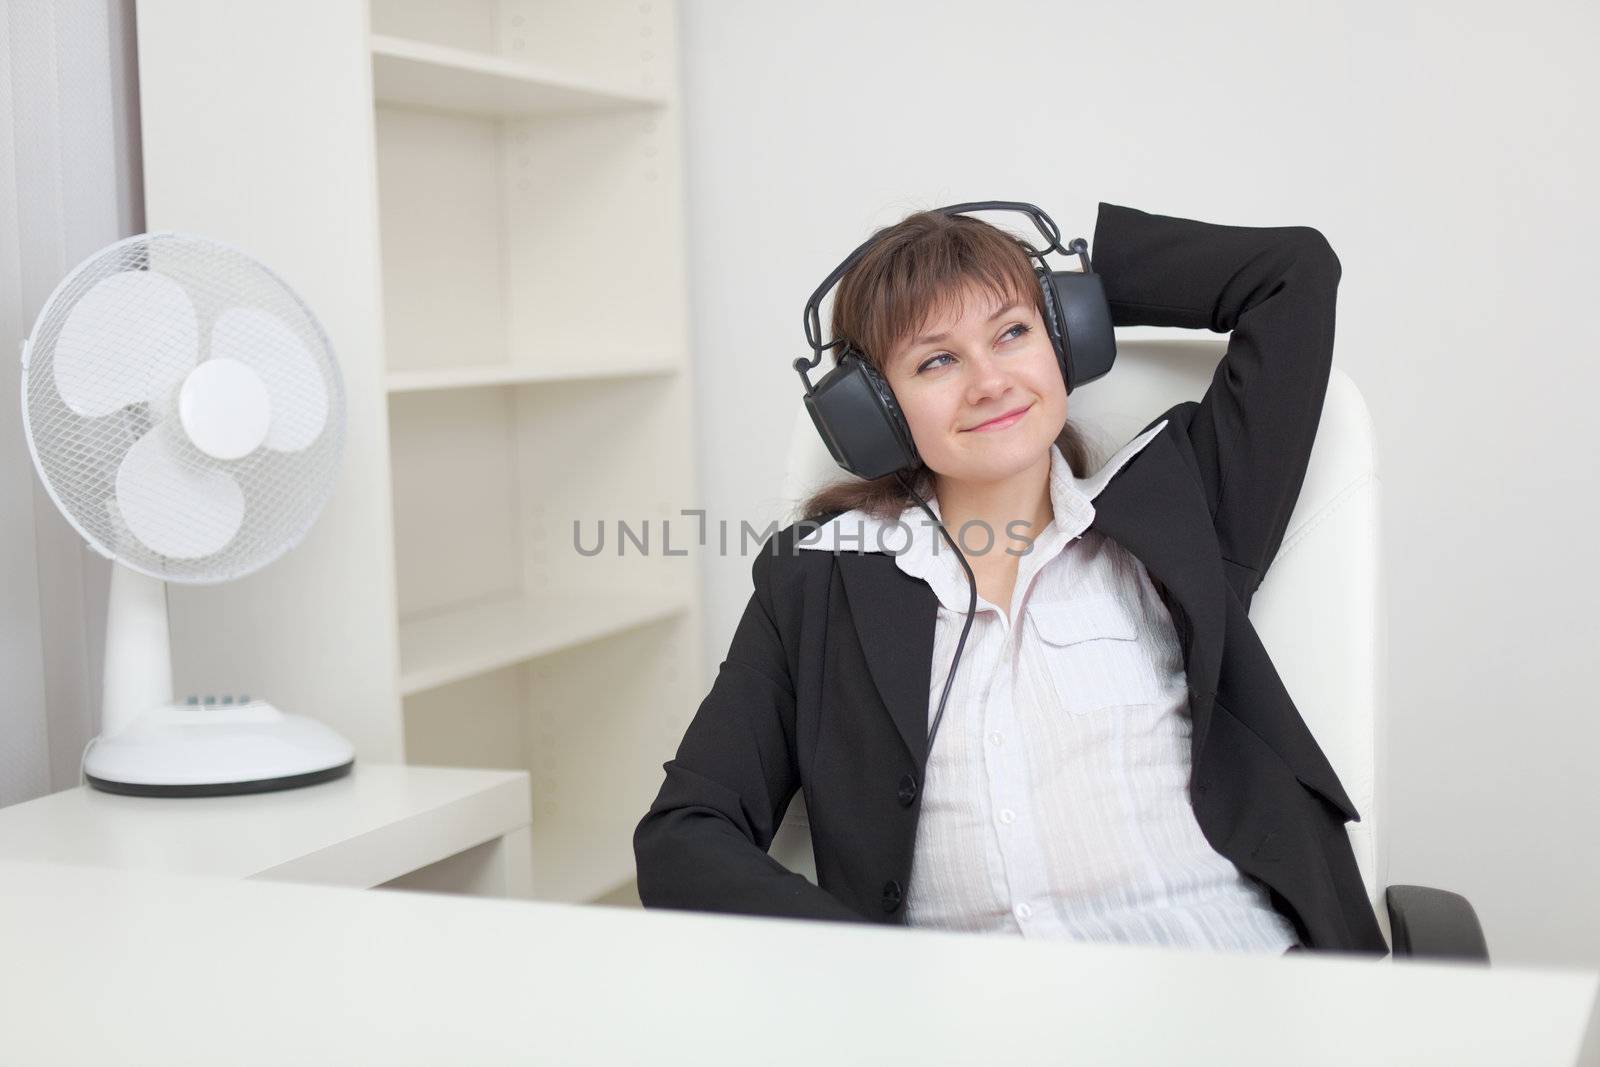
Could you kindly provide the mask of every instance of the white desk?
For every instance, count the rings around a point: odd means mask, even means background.
[[[243,796],[174,798],[124,796],[82,786],[0,809],[0,860],[39,861],[174,873],[312,883],[364,888],[381,885],[515,897],[530,896],[532,875],[529,784],[527,772],[363,763],[359,759],[346,777],[304,788]]]
[[[175,876],[99,868],[0,863],[0,1059],[16,1063],[282,1064],[292,1063],[827,1064],[1035,1064],[1418,1065],[1543,1067],[1579,1063],[1579,1049],[1600,981],[1595,972],[1343,959],[1315,954],[1246,957],[831,924]]]

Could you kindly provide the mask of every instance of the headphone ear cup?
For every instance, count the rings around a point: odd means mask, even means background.
[[[835,461],[847,471],[869,481],[917,465],[920,461],[912,436],[891,388],[872,365],[854,349],[847,347],[836,365],[804,399],[805,406]]]
[[[912,435],[892,389],[872,364],[862,357],[852,352],[849,357],[859,364],[860,371],[870,383],[879,399],[891,428],[909,459],[908,466],[921,461]]]
[[[1115,360],[1116,346],[1111,312],[1100,277],[1091,271],[1049,271],[1035,268],[1040,279],[1046,310],[1046,319],[1062,365],[1068,392],[1109,373]]]
[[[1075,385],[1071,371],[1070,353],[1057,305],[1057,296],[1050,270],[1036,266],[1034,270],[1041,289],[1043,313],[1046,328],[1058,361],[1067,392],[1071,393]]]

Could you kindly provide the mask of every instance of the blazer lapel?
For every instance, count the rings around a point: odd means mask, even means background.
[[[901,571],[889,553],[849,551],[836,555],[851,614],[869,671],[885,705],[913,757],[920,774],[926,763],[933,647],[939,602],[929,585]]]
[[[1220,555],[1203,492],[1184,468],[1183,460],[1168,432],[1151,440],[1138,456],[1119,471],[1096,498],[1093,526],[1136,556],[1167,591],[1187,618],[1175,620],[1183,640],[1186,672],[1192,695],[1193,734],[1192,752],[1200,753],[1210,721],[1212,702],[1220,672],[1226,605]]]

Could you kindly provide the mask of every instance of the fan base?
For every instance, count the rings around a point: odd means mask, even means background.
[[[90,785],[105,792],[150,796],[212,796],[246,794],[297,788],[331,780],[349,773],[354,763],[353,746],[335,731],[308,717],[286,714],[264,701],[234,706],[163,705],[143,713],[117,734],[93,740],[84,760],[84,774]]]

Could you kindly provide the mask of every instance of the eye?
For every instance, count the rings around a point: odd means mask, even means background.
[[[1001,336],[1007,339],[1014,340],[1026,335],[1033,327],[1022,323],[1015,323],[1006,330]],[[950,358],[949,353],[938,353],[917,367],[915,373],[919,374],[924,370],[934,366],[936,360]]]

